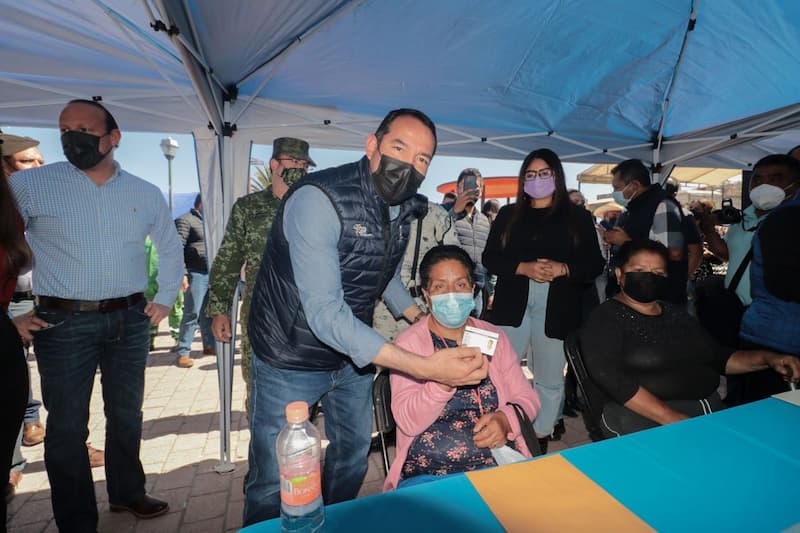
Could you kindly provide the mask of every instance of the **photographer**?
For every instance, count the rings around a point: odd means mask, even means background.
[[[695,301],[698,320],[720,344],[734,348],[739,347],[739,333],[742,317],[747,306],[751,304],[750,281],[750,257],[749,253],[754,232],[759,222],[766,212],[761,212],[752,204],[740,213],[729,203],[725,202],[722,209],[713,211],[711,206],[700,202],[692,203],[692,210],[698,222],[709,251],[722,260],[728,262],[727,272],[724,279],[720,276],[709,276],[696,283],[696,297]],[[727,225],[727,231],[724,238],[717,232],[717,226]],[[736,387],[734,379],[732,394],[736,395]]]
[[[733,278],[745,259],[749,262],[748,253],[750,249],[753,233],[768,209],[758,209],[754,203],[750,205],[740,212],[729,203],[723,202],[723,208],[715,211],[710,210],[708,206],[699,202],[692,205],[692,211],[698,221],[702,233],[710,252],[724,261],[728,261],[728,268],[725,278],[724,287],[729,289]],[[751,304],[749,264],[744,269],[739,281],[734,289],[743,307]],[[724,238],[716,231],[716,227],[721,225],[728,225]],[[755,187],[751,181],[751,191]]]

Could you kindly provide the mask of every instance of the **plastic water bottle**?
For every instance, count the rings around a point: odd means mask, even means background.
[[[278,435],[276,444],[280,476],[281,516],[281,530],[285,532],[324,532],[325,517],[321,489],[321,474],[320,470],[321,446],[319,432],[309,421],[309,413],[308,404],[302,400],[287,404],[285,411],[287,423]]]

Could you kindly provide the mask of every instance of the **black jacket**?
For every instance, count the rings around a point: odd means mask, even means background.
[[[208,273],[204,235],[204,230],[202,214],[193,207],[189,212],[182,215],[175,220],[176,228],[182,244],[184,252],[184,262],[187,270],[204,273]]]
[[[630,201],[627,207],[627,211],[620,216],[617,226],[625,230],[628,235],[634,240],[645,240],[649,238],[655,215],[659,205],[663,202],[670,202],[676,206],[681,218],[681,231],[684,237],[683,252],[682,259],[675,261],[670,260],[667,264],[668,278],[668,289],[663,299],[678,304],[686,303],[687,299],[688,261],[688,249],[687,244],[692,241],[692,234],[687,234],[688,228],[679,203],[669,196],[659,184],[653,184],[643,193]],[[616,259],[612,257],[612,262],[616,267]]]
[[[529,278],[515,273],[519,263],[541,259],[547,259],[567,263],[570,273],[568,277],[558,277],[551,283],[548,297],[545,324],[545,333],[549,338],[563,339],[580,325],[584,289],[602,272],[604,264],[591,214],[583,208],[570,204],[549,216],[544,216],[544,210],[527,208],[512,230],[506,246],[502,246],[501,237],[511,220],[514,204],[502,207],[492,227],[483,256],[483,263],[490,273],[497,275],[492,315],[494,324],[518,327],[522,321],[527,305]]]

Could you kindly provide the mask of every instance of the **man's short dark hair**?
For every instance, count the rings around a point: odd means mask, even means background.
[[[614,175],[619,174],[620,179],[627,185],[633,181],[637,181],[647,188],[652,184],[650,173],[646,166],[638,159],[629,159],[620,163],[611,169],[611,174]]]
[[[109,133],[113,130],[119,130],[119,127],[115,119],[108,109],[103,106],[103,105],[96,101],[83,99],[74,99],[70,101],[69,100],[68,105],[73,104],[83,104],[87,105],[92,106],[103,111],[105,115],[105,123],[106,129]]]
[[[772,154],[761,159],[753,166],[753,171],[760,167],[767,166],[782,166],[788,170],[793,181],[800,181],[800,161],[786,154]]]
[[[469,283],[474,285],[474,276],[475,264],[467,252],[460,247],[455,245],[439,245],[430,249],[423,257],[420,263],[419,271],[421,286],[427,290],[430,282],[430,272],[434,265],[446,260],[455,260],[461,263],[467,270]]]
[[[416,119],[423,123],[432,133],[434,141],[433,153],[430,155],[435,155],[438,143],[435,125],[431,119],[424,113],[418,110],[409,108],[401,108],[390,111],[384,118],[375,132],[378,144],[380,144],[384,135],[389,131],[391,123],[396,119],[402,116],[408,116]]]
[[[800,145],[796,145],[798,146],[795,146],[788,151],[786,155],[787,155],[791,156],[793,152],[800,150]]]
[[[201,204],[202,203],[201,194],[197,194],[197,195],[195,198],[194,203],[193,205],[195,209],[199,207]]]
[[[482,178],[482,174],[480,172],[477,168],[467,168],[462,170],[457,178],[456,183],[460,184],[469,176],[473,176],[477,178]]]
[[[484,204],[481,210],[482,213],[487,216],[491,213],[495,213],[499,212],[500,206],[499,202],[494,199],[488,199]]]

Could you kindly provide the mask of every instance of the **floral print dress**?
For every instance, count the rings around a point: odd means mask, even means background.
[[[479,385],[459,387],[436,420],[412,441],[401,472],[401,480],[420,475],[443,475],[474,470],[497,465],[489,449],[476,447],[473,440],[473,428],[482,415],[498,410],[498,398],[496,389],[487,375]],[[457,342],[449,339],[443,339],[431,331],[435,351],[457,346]]]

